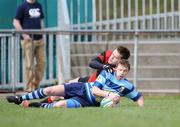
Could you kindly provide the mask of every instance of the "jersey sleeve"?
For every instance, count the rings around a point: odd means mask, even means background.
[[[40,6],[41,17],[39,18],[43,19],[44,17],[43,9],[41,5]]]
[[[97,56],[97,59],[100,61],[98,62],[104,63],[102,62],[106,59],[105,58],[106,51],[103,52]]]
[[[135,89],[133,89],[130,93],[126,95],[126,97],[134,101],[136,101],[142,96],[140,92],[139,92]]]
[[[102,89],[106,82],[107,78],[107,73],[109,73],[103,70],[99,75],[94,83],[94,86],[96,86],[101,89]]]
[[[90,67],[96,69],[102,69],[104,64],[105,55],[105,51],[103,52],[93,59],[91,61],[89,64]]]
[[[102,69],[104,64],[101,63],[100,60],[99,60],[95,58],[94,60],[93,58],[89,64],[89,67],[96,69]]]
[[[18,7],[16,11],[15,19],[20,20],[20,21],[23,20],[23,14],[24,16],[23,12],[24,14],[24,9],[22,5]]]

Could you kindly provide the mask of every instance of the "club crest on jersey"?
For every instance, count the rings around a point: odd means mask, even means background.
[[[119,92],[123,92],[125,88],[124,86],[123,86],[119,88]]]
[[[110,85],[111,82],[108,81],[107,83],[106,81],[106,85]]]
[[[30,9],[29,12],[30,17],[32,18],[36,18],[40,17],[41,13],[40,14],[40,9],[38,8],[33,8],[35,9]]]

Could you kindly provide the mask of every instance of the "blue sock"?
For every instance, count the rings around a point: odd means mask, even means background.
[[[43,89],[42,87],[41,89],[40,89],[33,91],[32,92],[22,96],[21,97],[20,99],[22,100],[26,100],[39,99],[47,97],[48,96],[44,94]]]

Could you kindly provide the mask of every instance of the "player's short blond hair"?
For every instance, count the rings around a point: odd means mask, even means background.
[[[122,59],[118,61],[117,65],[121,64],[122,65],[128,69],[129,71],[130,69],[130,65],[129,61],[125,59]]]

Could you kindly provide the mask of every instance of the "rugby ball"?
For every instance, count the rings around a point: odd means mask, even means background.
[[[102,101],[100,103],[100,107],[113,107],[113,101],[112,100],[108,98],[106,98],[102,99]]]

